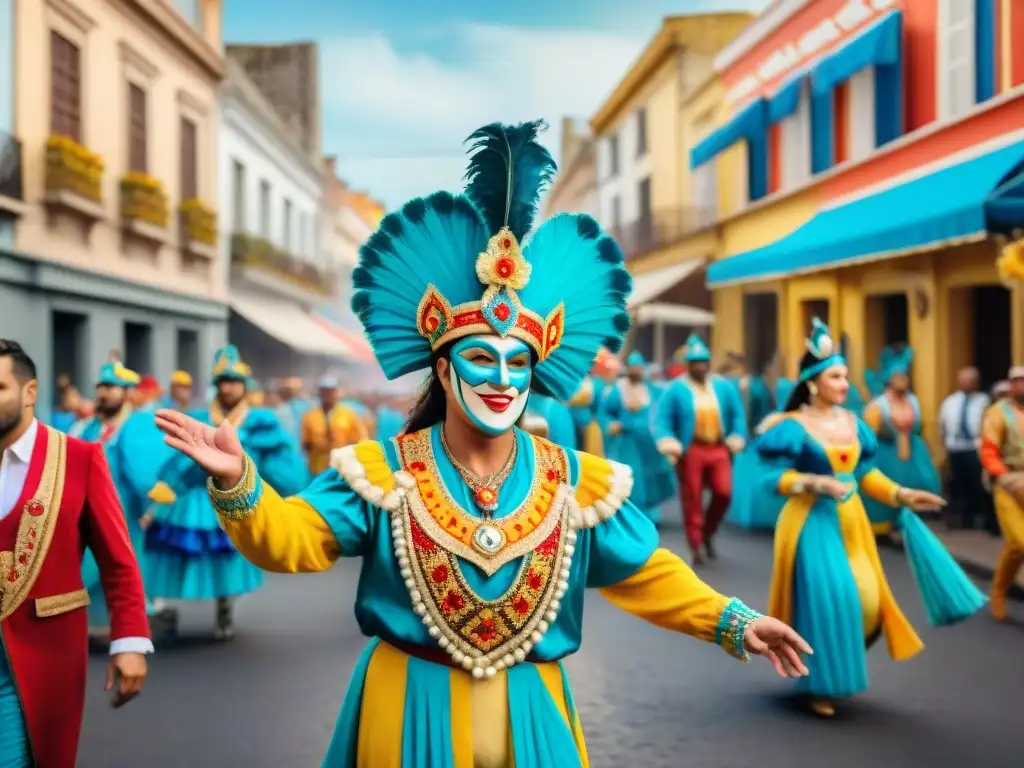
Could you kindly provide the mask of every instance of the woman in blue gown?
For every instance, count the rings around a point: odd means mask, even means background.
[[[654,399],[651,388],[646,380],[644,359],[638,351],[632,351],[627,359],[626,376],[610,386],[604,398],[604,408],[608,421],[605,448],[607,457],[630,467],[633,471],[634,483],[631,501],[638,507],[657,525],[660,521],[660,506],[677,494],[677,481],[675,469],[658,450],[651,427],[651,415]]]
[[[209,493],[225,531],[250,560],[269,570],[291,573],[325,571],[343,556],[362,558],[355,617],[370,642],[356,666],[324,765],[328,768],[474,768],[515,765],[524,768],[587,768],[589,761],[576,706],[562,660],[581,646],[585,589],[597,588],[616,605],[660,625],[718,643],[743,658],[751,651],[769,652],[782,674],[800,675],[806,669],[797,652],[809,650],[790,628],[708,588],[678,557],[658,548],[655,526],[628,500],[633,480],[627,467],[529,435],[515,427],[533,391],[564,401],[577,390],[601,343],[620,348],[628,322],[626,303],[631,284],[618,246],[589,215],[561,214],[533,229],[540,190],[554,169],[550,155],[535,141],[540,122],[516,126],[489,125],[474,134],[467,195],[436,194],[410,202],[385,218],[361,252],[353,304],[388,378],[428,368],[432,377],[404,435],[385,444],[368,441],[336,451],[332,466],[299,496],[285,500],[260,475],[228,421],[216,429],[172,411],[157,415],[171,442],[210,474]]]

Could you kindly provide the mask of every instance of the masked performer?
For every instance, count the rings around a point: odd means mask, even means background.
[[[884,633],[891,656],[898,661],[910,659],[924,646],[898,606],[886,581],[869,521],[863,507],[861,492],[888,505],[916,510],[938,509],[945,501],[931,492],[898,486],[874,465],[878,444],[868,425],[842,407],[848,392],[847,369],[823,324],[816,320],[800,368],[799,383],[786,406],[784,417],[757,439],[756,446],[768,468],[760,478],[763,490],[788,497],[775,529],[775,550],[769,604],[771,614],[785,621],[790,621],[815,644],[816,654],[807,662],[812,674],[798,685],[810,698],[811,711],[826,717],[835,713],[835,700],[867,689],[866,647]],[[930,556],[912,564],[922,570],[917,575],[931,620],[937,624],[952,624],[976,612],[984,602],[974,586],[932,535],[930,545],[920,548]],[[904,524],[913,539],[931,535],[911,511],[904,511],[917,522]]]
[[[634,350],[627,359],[626,376],[611,387],[604,400],[604,407],[610,421],[606,446],[607,457],[631,467],[634,479],[631,501],[656,524],[660,521],[660,506],[678,492],[673,466],[659,453],[650,425],[653,397],[649,386],[645,379],[645,363],[641,354]]]
[[[149,587],[154,598],[181,600],[216,600],[215,637],[221,641],[234,636],[233,609],[234,599],[257,589],[262,583],[262,573],[240,556],[218,524],[218,519],[205,490],[206,474],[185,456],[177,453],[160,469],[159,480],[149,493],[152,504],[145,516]],[[267,479],[286,493],[301,490],[308,483],[309,475],[301,452],[270,410],[250,406],[245,399],[249,369],[241,362],[237,349],[230,345],[217,352],[214,362],[213,382],[217,393],[208,410],[191,412],[191,418],[213,426],[230,423],[251,459]]]
[[[991,406],[983,418],[980,455],[984,469],[991,483],[998,522],[1004,538],[1004,546],[998,562],[991,589],[991,610],[996,620],[1003,621],[1006,617],[1006,596],[1024,559],[1024,366],[1015,366],[1009,373],[1009,397],[1000,400]]]
[[[940,477],[928,446],[921,434],[922,415],[919,401],[911,390],[909,372],[914,350],[907,348],[900,350],[889,347],[881,352],[878,372],[867,371],[865,375],[874,398],[864,410],[863,418],[876,434],[879,449],[874,463],[881,471],[900,485],[924,489],[937,494],[941,487]],[[886,535],[893,531],[897,511],[871,498],[864,503],[876,534]]]
[[[436,193],[387,216],[361,251],[353,305],[389,379],[429,366],[434,374],[405,434],[387,445],[370,441],[334,454],[333,467],[297,498],[284,500],[258,472],[227,424],[216,430],[172,412],[159,415],[171,442],[211,474],[210,492],[226,530],[246,556],[267,569],[286,572],[327,570],[339,556],[363,556],[357,616],[364,633],[373,639],[357,666],[325,765],[424,768],[521,765],[577,768],[588,764],[579,720],[560,660],[578,649],[585,587],[601,588],[613,603],[666,627],[719,642],[740,655],[775,643],[777,659],[799,674],[801,640],[787,627],[704,585],[682,561],[657,547],[655,527],[627,500],[632,482],[628,468],[588,454],[569,451],[513,428],[533,390],[564,401],[578,388],[601,344],[618,349],[628,323],[626,301],[631,285],[619,248],[589,216],[562,214],[540,225],[523,249],[518,242],[532,230],[539,193],[553,171],[551,156],[535,140],[538,122],[515,127],[489,126],[475,133],[467,196]]]
[[[747,433],[744,414],[736,387],[725,378],[710,374],[710,351],[702,339],[692,334],[686,344],[685,361],[688,371],[672,383],[660,401],[654,417],[654,434],[659,451],[676,465],[687,539],[695,564],[703,563],[703,549],[711,559],[716,556],[713,538],[730,504],[732,492],[732,455],[743,450]],[[711,490],[711,501],[706,513],[704,507],[704,489]]]

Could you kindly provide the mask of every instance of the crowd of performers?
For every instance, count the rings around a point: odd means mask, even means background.
[[[539,196],[555,169],[534,124],[486,126],[473,135],[466,194],[434,193],[388,215],[362,250],[352,303],[388,379],[425,371],[425,385],[415,405],[345,400],[335,380],[320,381],[319,401],[300,397],[300,382],[286,382],[279,400],[269,404],[234,346],[217,352],[208,403],[194,408],[189,374],[175,373],[168,399],[138,396],[142,377],[113,360],[99,372],[93,414],[41,433],[35,452],[67,443],[68,473],[81,445],[101,444],[115,492],[127,523],[120,553],[135,551],[140,585],[117,588],[107,546],[83,563],[84,594],[53,611],[88,611],[90,625],[109,627],[113,656],[151,652],[147,631],[125,620],[125,589],[138,591],[135,613],[173,623],[168,601],[202,600],[214,603],[216,637],[233,637],[233,600],[260,587],[263,572],[325,572],[341,557],[362,558],[355,619],[370,641],[355,668],[324,768],[378,765],[399,768],[590,764],[563,659],[580,648],[585,588],[597,588],[613,605],[661,627],[712,642],[742,661],[761,654],[804,692],[811,712],[830,717],[839,701],[867,689],[866,649],[883,635],[894,660],[909,659],[924,647],[889,590],[874,538],[898,530],[932,625],[965,621],[987,602],[917,514],[942,508],[936,473],[920,435],[921,411],[909,388],[910,351],[887,351],[869,404],[854,396],[843,351],[823,324],[815,320],[795,380],[748,374],[742,357],[731,355],[723,372],[712,373],[709,346],[694,334],[664,373],[652,368],[636,351],[618,358],[628,328],[631,282],[618,247],[589,216],[561,214],[533,228]],[[765,615],[713,589],[682,559],[659,546],[660,511],[678,494],[693,567],[716,557],[716,533],[727,515],[742,526],[774,528],[775,547]],[[1024,368],[1011,370],[1010,397],[985,413],[980,452],[1007,542],[992,595],[994,613],[1024,556]],[[57,724],[34,714],[48,699],[17,650],[0,670],[0,754],[35,754],[12,767],[71,768],[78,727],[59,758],[39,757]],[[2,436],[37,424],[22,404],[35,396],[21,366],[21,418]],[[19,624],[6,623],[5,648],[19,649]],[[19,518],[28,531],[40,510],[30,501]],[[27,609],[4,596],[4,616]],[[74,667],[66,684],[84,683],[84,668]]]

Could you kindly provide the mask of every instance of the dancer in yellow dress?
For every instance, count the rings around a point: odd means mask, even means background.
[[[867,689],[866,646],[884,633],[891,656],[897,661],[911,658],[924,647],[896,602],[884,574],[861,493],[895,507],[904,506],[919,510],[941,507],[945,502],[932,493],[899,487],[872,465],[878,444],[869,426],[843,407],[849,387],[846,365],[823,324],[815,320],[806,355],[801,359],[799,380],[778,423],[760,435],[755,446],[770,469],[762,478],[767,490],[789,497],[776,525],[774,561],[768,612],[795,627],[815,648],[816,654],[808,660],[809,676],[798,681],[799,690],[809,696],[812,711],[826,717],[835,713],[835,700]]]
[[[533,391],[565,401],[577,390],[601,344],[620,349],[628,324],[626,304],[631,285],[617,246],[588,215],[562,214],[540,224],[526,245],[541,191],[555,169],[549,153],[535,141],[541,122],[516,126],[491,125],[475,133],[466,196],[436,193],[387,216],[362,250],[353,303],[388,378],[430,368],[429,384],[404,434],[384,444],[370,441],[334,452],[331,468],[296,498],[283,499],[260,478],[227,420],[217,430],[172,411],[157,415],[170,443],[210,474],[209,493],[233,542],[254,564],[279,572],[324,571],[343,555],[363,558],[355,615],[370,643],[357,665],[325,763],[328,768],[581,768],[590,764],[562,660],[580,647],[585,588],[599,588],[616,606],[666,628],[718,643],[737,657],[765,653],[783,676],[807,671],[798,653],[811,651],[791,628],[711,589],[676,556],[658,547],[655,527],[628,499],[633,479],[626,467],[537,438],[515,428]]]

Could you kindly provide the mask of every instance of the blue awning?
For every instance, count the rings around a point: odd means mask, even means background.
[[[846,81],[866,67],[893,65],[899,60],[902,29],[902,14],[898,11],[892,11],[863,32],[818,63],[811,69],[811,82],[813,91],[819,95],[830,91],[836,86]]]
[[[798,110],[801,87],[807,75],[806,72],[801,72],[782,85],[768,101],[768,112],[767,119],[769,126],[778,123],[794,114]]]
[[[1010,234],[1015,230],[1024,228],[1024,169],[1008,181],[1004,183],[997,189],[986,203],[986,214],[989,231]]]
[[[843,205],[821,211],[793,233],[770,245],[716,262],[707,269],[708,286],[738,282],[763,280],[819,270],[855,260],[892,256],[905,251],[939,245],[947,241],[985,234],[990,227],[990,206],[1002,197],[1002,182],[1019,170],[1024,160],[1024,145],[1022,141]]]
[[[755,137],[763,137],[767,127],[767,106],[764,98],[758,98],[727,123],[710,134],[692,149],[690,155],[691,168],[696,168],[705,163],[738,141]]]

